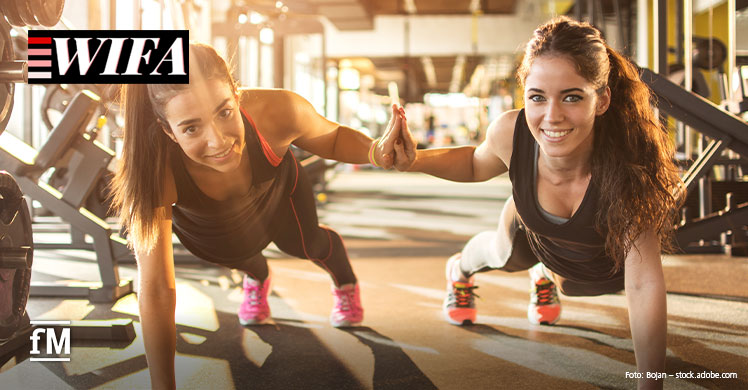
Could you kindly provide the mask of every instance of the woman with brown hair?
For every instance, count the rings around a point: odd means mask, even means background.
[[[403,112],[393,105],[391,119],[382,140],[373,140],[360,132],[325,119],[302,97],[285,90],[238,89],[225,62],[210,45],[190,44],[190,84],[127,85],[124,90],[124,148],[114,183],[114,206],[128,230],[136,253],[139,275],[138,299],[147,359],[154,388],[173,388],[176,340],[175,317],[175,280],[172,241],[172,230],[187,249],[204,260],[245,272],[243,302],[238,311],[239,321],[244,325],[261,323],[271,316],[267,298],[270,288],[270,272],[262,250],[272,241],[285,253],[311,260],[331,275],[334,304],[330,320],[335,327],[357,325],[363,318],[359,288],[341,238],[336,232],[318,223],[314,197],[309,180],[289,149],[291,144],[325,158],[350,163],[370,163],[388,168],[392,166],[394,152],[399,149],[401,164],[414,156],[411,151],[405,152],[400,135]]]
[[[590,25],[562,17],[539,26],[527,46],[517,78],[524,89],[524,109],[505,112],[489,126],[485,141],[479,145],[444,149],[419,150],[414,163],[408,169],[455,181],[471,182],[487,180],[508,171],[514,195],[504,204],[497,231],[479,233],[468,242],[462,251],[448,259],[446,270],[448,293],[443,307],[447,320],[456,325],[476,322],[474,273],[497,269],[510,272],[529,270],[531,278],[531,298],[527,315],[531,323],[551,325],[559,320],[561,309],[556,286],[566,295],[600,295],[625,289],[638,371],[662,372],[664,368],[666,333],[666,298],[660,256],[661,248],[669,249],[673,233],[674,219],[680,200],[680,179],[672,158],[674,152],[669,137],[652,111],[650,91],[640,79],[636,67],[606,44],[599,31]],[[644,378],[639,381],[640,387],[657,387],[663,384]]]

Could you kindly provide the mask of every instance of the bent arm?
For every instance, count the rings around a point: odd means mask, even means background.
[[[159,222],[159,236],[156,246],[148,253],[140,252],[136,253],[137,257],[139,282],[138,295],[138,301],[147,361],[149,367],[152,389],[175,389],[175,376],[174,361],[176,346],[175,307],[176,302],[173,249],[171,239],[172,232],[171,223],[171,206],[167,206],[166,211],[166,217]]]
[[[646,372],[659,373],[664,372],[667,327],[666,292],[660,256],[659,238],[652,230],[642,234],[637,240],[627,256],[625,266],[625,288],[629,312],[629,318],[637,366],[637,371],[644,374],[643,378],[639,380],[638,387],[642,389],[661,389],[664,381],[646,378]]]
[[[364,164],[369,163],[369,152],[374,140],[362,132],[329,120],[318,113],[310,103],[302,97],[286,90],[284,99],[289,108],[287,118],[289,122],[288,128],[296,130],[292,135],[292,143],[305,150],[324,158],[352,164]],[[374,156],[375,160],[378,164],[389,168],[393,161],[391,153],[395,139],[399,137],[400,112],[393,106],[390,122],[383,138],[384,142],[380,142]]]

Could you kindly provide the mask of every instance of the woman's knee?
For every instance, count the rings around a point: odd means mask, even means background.
[[[314,260],[325,260],[329,257],[333,250],[334,245],[339,241],[339,237],[334,231],[318,226],[317,228],[308,230],[292,240],[285,239],[275,241],[278,248],[285,252],[298,257]]]

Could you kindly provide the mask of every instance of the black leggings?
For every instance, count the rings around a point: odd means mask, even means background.
[[[319,224],[314,195],[310,181],[304,169],[297,161],[298,177],[295,187],[289,198],[280,205],[272,222],[275,226],[276,234],[270,238],[278,248],[289,255],[310,260],[330,274],[336,286],[357,282],[345,248],[342,239],[339,234],[330,228]],[[223,265],[246,272],[252,279],[263,280],[267,278],[269,272],[266,258],[260,252],[245,260]]]

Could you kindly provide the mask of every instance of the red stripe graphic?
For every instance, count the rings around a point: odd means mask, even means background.
[[[51,37],[29,37],[28,39],[28,43],[31,44],[51,44]]]

